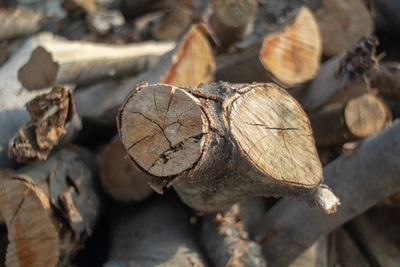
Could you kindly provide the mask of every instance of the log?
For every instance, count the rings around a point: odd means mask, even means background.
[[[371,80],[371,87],[376,88],[381,96],[391,99],[396,100],[400,100],[400,64],[396,62],[388,62],[381,64],[376,72],[375,71]]]
[[[196,241],[195,233],[193,228],[189,223],[189,214],[186,208],[174,198],[166,199],[154,199],[144,205],[137,207],[119,209],[111,219],[111,239],[109,257],[104,266],[108,267],[139,266],[158,266],[162,267],[173,266],[208,266]]]
[[[317,23],[311,11],[306,8],[301,8],[298,13],[294,22],[283,31],[265,36],[253,45],[237,53],[224,55],[217,58],[217,66],[216,79],[225,81],[242,83],[275,81],[284,87],[292,87],[297,86],[310,80],[315,76],[320,66],[321,46],[321,40]]]
[[[160,56],[173,49],[174,44],[171,42],[159,42],[161,43],[149,42],[121,46],[89,43],[91,42],[56,40],[52,42],[45,43],[35,49],[32,53],[28,62],[18,70],[18,77],[22,84],[28,89],[33,90],[46,88],[56,84],[74,83],[79,85],[91,83],[110,77],[117,77],[125,75],[134,75],[156,64]]]
[[[290,264],[289,267],[303,267],[307,266],[320,267],[329,267],[328,263],[327,238],[323,237],[318,240],[309,248],[305,251]]]
[[[257,13],[258,1],[254,0],[247,0],[243,1],[239,0],[232,1],[224,0],[216,0],[211,2],[212,13],[210,17],[208,18],[210,27],[218,39],[219,49],[220,52],[226,51],[230,46],[243,39],[251,32],[254,25],[255,15]]]
[[[202,228],[200,234],[200,240],[213,264],[217,267],[232,266],[253,266],[266,267],[267,265],[262,255],[261,250],[258,244],[250,239],[248,231],[252,226],[256,225],[261,214],[265,213],[265,203],[263,198],[255,198],[242,201],[219,213],[207,215],[202,219]]]
[[[120,9],[124,14],[125,16],[132,17],[137,17],[145,14],[150,12],[162,9],[170,9],[174,7],[177,3],[180,0],[137,0],[133,1],[129,0],[122,0],[120,5]]]
[[[349,101],[344,105],[336,103],[326,106],[316,112],[308,114],[312,127],[315,140],[317,146],[329,146],[342,145],[346,142],[361,139],[372,135],[389,126],[391,122],[392,118],[389,108],[386,105],[380,98],[371,94],[364,94],[364,95],[354,98]]]
[[[135,202],[139,202],[149,197],[153,191],[148,185],[150,178],[140,171],[128,161],[126,150],[119,139],[114,139],[113,141],[106,145],[102,151],[98,162],[99,174],[103,189],[113,200],[124,203]]]
[[[362,213],[372,206],[394,193],[400,190],[399,176],[400,168],[399,162],[400,158],[400,121],[396,120],[391,127],[374,136],[368,138],[349,156],[341,156],[329,164],[324,169],[324,181],[340,197],[341,205],[335,214],[327,215],[310,208],[301,203],[285,199],[277,203],[266,213],[256,231],[255,238],[263,247],[263,252],[269,266],[286,266],[318,239],[349,220]]]
[[[178,44],[176,48],[162,57],[157,66],[137,76],[126,78],[119,81],[111,80],[95,84],[78,91],[75,96],[78,114],[84,118],[94,120],[103,124],[115,125],[115,119],[118,108],[123,101],[136,85],[143,82],[157,83],[158,82],[180,86],[196,86],[202,83],[209,83],[213,78],[215,67],[214,58],[212,49],[202,30],[202,26],[197,24],[193,26]]]
[[[7,226],[9,243],[6,256],[6,266],[69,266],[73,258],[91,232],[99,214],[100,203],[99,198],[93,187],[94,178],[90,168],[90,160],[91,156],[76,148],[66,148],[55,154],[46,161],[28,165],[16,171],[1,172],[0,187],[0,212],[4,218]]]
[[[36,32],[40,29],[40,20],[43,18],[38,14],[28,9],[0,9],[0,41],[30,35]]]
[[[62,86],[55,86],[52,91],[46,94],[40,95],[27,103],[27,109],[31,117],[31,121],[23,128],[19,129],[17,133],[10,141],[8,151],[9,157],[20,163],[29,163],[29,162],[46,160],[53,149],[58,145],[72,140],[82,127],[80,119],[76,113],[72,92]]]
[[[326,212],[334,212],[339,202],[330,190],[320,184],[322,176],[322,168],[315,147],[308,119],[301,107],[286,91],[271,83],[233,84],[220,82],[207,85],[201,85],[197,88],[183,87],[179,88],[164,84],[149,85],[145,83],[136,87],[121,106],[117,119],[117,124],[120,137],[133,163],[152,177],[151,185],[160,194],[164,186],[169,187],[173,185],[183,202],[194,209],[201,211],[214,211],[225,208],[241,199],[256,196],[285,196],[313,203]]]
[[[315,78],[310,85],[301,101],[302,106],[305,110],[310,112],[316,110],[320,107],[328,102],[330,103],[339,102],[345,103],[352,98],[368,92],[369,87],[369,77],[377,66],[377,59],[375,56],[375,48],[378,41],[374,38],[363,38],[353,46],[347,53],[339,55],[325,62],[321,67]]]
[[[94,0],[63,0],[62,5],[62,6],[65,10],[69,12],[89,14],[95,12],[97,8],[97,2]]]
[[[342,227],[333,231],[329,236],[328,261],[329,266],[334,267],[334,266],[351,267],[355,266],[364,267],[372,267],[368,260],[365,257],[355,242],[347,232]]]
[[[325,56],[332,57],[347,51],[349,49],[364,36],[371,36],[374,29],[374,23],[369,12],[364,4],[362,0],[339,0],[337,1],[323,0],[319,8],[314,12],[320,29],[323,47],[323,53]]]

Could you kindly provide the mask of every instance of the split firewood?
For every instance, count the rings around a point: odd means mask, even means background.
[[[238,41],[242,39],[251,32],[254,24],[255,14],[257,13],[258,1],[256,0],[239,0],[231,1],[225,0],[215,0],[211,2],[212,13],[208,19],[211,29],[218,39],[219,49],[221,53]]]
[[[19,129],[16,135],[10,140],[8,153],[10,158],[14,159],[19,163],[26,163],[34,161],[46,160],[50,153],[55,147],[63,142],[71,141],[82,127],[80,119],[76,113],[72,92],[61,86],[55,86],[52,91],[46,94],[40,95],[27,103],[27,109],[31,117],[31,121],[23,128]]]
[[[66,10],[70,12],[81,13],[89,14],[94,12],[97,8],[97,4],[96,0],[63,0],[62,5],[62,7]]]
[[[216,211],[227,207],[241,199],[256,196],[285,196],[313,203],[326,212],[334,212],[339,202],[332,192],[321,184],[322,168],[316,151],[308,118],[300,106],[286,91],[271,83],[233,84],[220,82],[207,85],[201,85],[197,88],[183,87],[179,88],[164,84],[149,85],[145,83],[137,86],[121,106],[117,119],[117,125],[121,139],[133,163],[152,177],[151,185],[160,194],[164,186],[173,186],[185,204],[199,211]]]
[[[176,48],[162,57],[156,66],[143,73],[138,76],[127,78],[120,81],[111,80],[99,83],[93,85],[78,91],[75,96],[78,114],[84,118],[88,118],[104,124],[115,124],[115,119],[118,108],[125,98],[134,88],[138,84],[144,82],[155,83],[159,82],[179,86],[196,86],[202,83],[209,83],[213,78],[215,67],[213,52],[208,40],[203,31],[201,25],[198,24],[193,26],[178,44]]]
[[[371,80],[371,88],[377,88],[379,94],[386,98],[396,100],[400,100],[400,63],[394,62],[389,62],[380,65],[378,70],[374,74],[373,78]]]
[[[351,222],[352,230],[355,231],[357,237],[361,244],[368,254],[375,266],[379,266],[392,267],[398,266],[400,262],[400,250],[396,244],[378,228],[368,216],[364,214],[359,216]]]
[[[335,103],[324,107],[316,112],[308,114],[311,123],[315,140],[317,146],[330,146],[341,145],[348,141],[350,141],[364,138],[374,134],[389,126],[391,122],[392,118],[389,108],[386,105],[382,100],[372,94],[364,94],[364,95],[354,98],[347,102],[344,106],[340,103]]]
[[[132,202],[139,202],[149,197],[153,191],[148,184],[150,178],[141,171],[137,170],[137,168],[129,162],[125,148],[119,139],[115,139],[104,148],[101,154],[98,164],[100,177],[104,191],[114,199],[114,200],[125,203]]]
[[[395,121],[391,127],[367,139],[349,156],[341,156],[329,164],[324,169],[324,182],[333,189],[340,199],[341,205],[337,212],[331,215],[324,214],[308,207],[302,203],[285,199],[278,202],[267,212],[257,230],[255,239],[263,245],[263,252],[269,266],[286,266],[318,239],[349,220],[365,211],[372,206],[394,193],[400,190],[399,176],[400,168],[398,162],[400,158],[400,121]]]
[[[346,267],[352,267],[356,266],[361,267],[372,267],[369,262],[362,253],[357,245],[346,231],[342,227],[335,230],[329,235],[328,258],[328,266],[331,267],[339,266]]]
[[[263,257],[259,244],[251,240],[249,234],[249,230],[257,224],[261,214],[265,213],[265,203],[263,198],[255,198],[254,199],[244,200],[235,204],[228,209],[219,213],[207,215],[202,219],[202,229],[200,233],[201,242],[213,264],[217,267],[234,266],[253,266],[266,267],[267,265]]]
[[[32,34],[36,32],[40,29],[40,21],[42,17],[38,14],[30,10],[26,9],[0,9],[0,41],[24,36]]]
[[[375,48],[378,41],[374,38],[363,38],[358,42],[345,54],[339,55],[329,60],[323,64],[315,78],[310,85],[301,101],[303,108],[307,111],[314,111],[326,103],[339,102],[344,103],[353,98],[369,91],[370,77],[377,66],[377,59],[375,56]]]
[[[321,6],[314,12],[317,19],[321,34],[323,47],[323,54],[329,57],[335,56],[347,51],[353,45],[363,36],[370,36],[372,33],[374,24],[370,14],[362,0],[338,0],[334,1],[328,0],[322,0]]]
[[[308,266],[319,267],[329,267],[328,263],[327,238],[323,237],[318,240],[309,248],[305,251],[291,263],[288,267],[304,267]]]
[[[194,266],[199,267],[208,266],[197,243],[195,232],[189,222],[189,212],[176,198],[169,198],[167,199],[154,199],[144,205],[138,207],[126,208],[118,210],[112,218],[111,225],[111,241],[108,261],[103,265],[109,267],[140,266],[158,266],[162,267],[173,266]]]
[[[173,49],[174,43],[170,42],[147,42],[136,44],[120,46],[99,44],[78,41],[58,40],[52,42],[44,43],[33,51],[29,60],[18,72],[18,77],[22,84],[27,88],[33,90],[44,88],[57,84],[73,83],[76,84],[86,84],[110,77],[116,77],[124,75],[132,75],[144,70],[156,64],[160,56]]]
[[[320,65],[321,49],[322,45],[317,23],[311,11],[306,8],[301,8],[292,24],[284,29],[284,31],[268,35],[263,39],[251,46],[243,50],[236,53],[223,55],[217,58],[217,66],[216,79],[231,82],[259,82],[274,81],[285,87],[294,87],[311,80],[317,73]]]
[[[99,213],[100,204],[98,196],[93,187],[93,177],[90,167],[90,156],[77,148],[70,148],[61,150],[46,161],[28,165],[16,171],[1,172],[0,187],[0,211],[6,222],[9,243],[6,256],[6,266],[69,266],[76,253],[82,246],[87,236],[90,235]]]

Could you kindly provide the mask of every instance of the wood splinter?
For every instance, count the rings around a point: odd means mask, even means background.
[[[334,212],[340,203],[330,190],[320,184],[322,176],[322,168],[316,150],[308,118],[300,106],[286,91],[271,83],[233,84],[219,82],[192,88],[179,88],[164,84],[139,84],[120,107],[117,123],[121,139],[133,163],[152,178],[151,186],[160,194],[164,186],[173,186],[183,201],[192,208],[202,211],[212,211],[224,208],[239,200],[253,196],[284,196],[313,203],[326,212]]]

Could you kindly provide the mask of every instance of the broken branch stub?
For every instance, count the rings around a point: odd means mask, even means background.
[[[152,177],[151,186],[161,194],[163,186],[173,186],[183,201],[192,208],[203,211],[210,211],[224,208],[241,199],[253,196],[285,196],[314,203],[327,212],[333,212],[338,204],[338,199],[328,203],[325,197],[320,197],[325,188],[321,188],[322,169],[315,147],[308,118],[300,106],[286,91],[271,83],[233,84],[220,82],[207,85],[201,85],[197,88],[179,88],[164,84],[139,84],[120,107],[117,121],[120,137],[133,163]]]

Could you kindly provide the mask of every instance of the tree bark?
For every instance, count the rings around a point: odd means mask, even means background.
[[[336,197],[327,189],[321,185],[322,169],[315,147],[308,119],[298,103],[284,90],[273,84],[256,83],[250,84],[232,84],[219,82],[194,88],[180,88],[163,84],[141,84],[130,94],[120,108],[117,121],[120,137],[133,163],[152,177],[152,187],[160,194],[164,185],[173,186],[183,201],[192,208],[202,211],[213,211],[225,208],[239,200],[253,196],[286,196],[314,203],[326,212],[333,212],[338,204]]]
[[[33,51],[29,60],[18,72],[18,77],[22,84],[28,89],[33,90],[45,88],[49,87],[55,84],[60,84],[71,83],[81,85],[95,82],[105,78],[136,74],[148,68],[157,64],[159,57],[173,49],[174,44],[171,42],[149,42],[120,46],[90,43],[91,42],[56,40],[53,42],[44,43]]]
[[[309,114],[310,121],[312,126],[314,136],[317,146],[328,146],[343,145],[345,142],[364,138],[372,135],[389,126],[392,119],[389,108],[386,105],[382,100],[372,94],[364,94],[364,95],[354,98],[347,102],[344,106],[340,103],[328,105],[321,109],[317,112]]]
[[[273,206],[264,217],[256,232],[255,239],[263,245],[263,251],[269,266],[286,266],[311,245],[319,238],[356,216],[400,189],[398,174],[400,170],[399,162],[400,158],[400,122],[396,120],[390,128],[376,135],[365,140],[362,145],[349,156],[342,156],[327,165],[324,169],[324,181],[337,194],[341,201],[341,206],[335,214],[327,215],[312,209],[303,204],[289,200],[282,200]]]
[[[32,34],[38,31],[40,27],[40,21],[42,17],[38,14],[30,10],[26,9],[2,9],[0,12],[0,41],[24,36]]]
[[[153,191],[148,184],[151,179],[129,162],[127,152],[118,137],[107,145],[105,147],[101,153],[98,164],[100,177],[104,191],[115,200],[122,203],[137,202],[142,201],[150,196]]]
[[[375,49],[377,42],[375,38],[363,38],[357,43],[345,54],[339,55],[331,59],[324,63],[315,78],[310,85],[301,101],[302,106],[305,110],[310,112],[316,110],[324,104],[335,102],[345,103],[352,98],[368,92],[369,86],[369,78],[377,64],[377,60],[375,57]]]
[[[172,266],[208,266],[197,244],[194,230],[189,223],[189,214],[187,209],[173,197],[166,199],[154,199],[144,205],[138,207],[126,208],[118,210],[112,218],[111,225],[111,241],[109,259],[104,266],[110,267],[127,266],[159,266],[163,267]]]
[[[124,79],[120,81],[111,80],[99,83],[93,85],[78,91],[75,95],[78,114],[84,118],[88,118],[104,124],[115,124],[115,119],[118,108],[123,101],[136,85],[145,82],[155,83],[159,82],[179,86],[196,86],[202,83],[209,83],[213,78],[215,67],[214,58],[212,49],[206,37],[203,33],[200,25],[193,25],[174,50],[163,56],[157,66],[137,76]]]
[[[46,94],[40,95],[27,103],[27,109],[31,116],[31,121],[23,128],[19,129],[16,135],[10,140],[8,152],[10,157],[20,163],[26,163],[34,161],[39,161],[47,159],[52,150],[58,145],[72,140],[82,127],[80,119],[76,113],[72,92],[61,86],[55,86],[52,91]]]
[[[93,188],[94,178],[90,168],[90,155],[85,155],[83,151],[76,148],[68,148],[61,150],[46,161],[26,166],[16,171],[1,172],[0,189],[0,212],[4,218],[7,226],[9,243],[6,256],[6,266],[68,266],[76,253],[80,249],[88,235],[90,235],[99,213],[100,204],[98,196]]]
[[[281,32],[267,35],[260,39],[254,44],[241,51],[231,54],[224,55],[217,58],[217,66],[216,79],[231,82],[261,82],[274,81],[285,87],[292,87],[297,86],[310,80],[316,75],[320,65],[321,47],[322,45],[317,23],[311,11],[306,8],[299,9],[299,11],[293,23]],[[307,38],[302,37],[307,35]]]
[[[202,219],[202,228],[200,234],[201,242],[213,264],[217,267],[232,266],[253,266],[266,267],[267,265],[261,253],[261,249],[257,243],[251,240],[248,233],[249,229],[257,224],[259,220],[259,215],[265,212],[264,198],[255,198],[254,199],[244,200],[235,204],[228,209],[219,213],[207,215]]]

